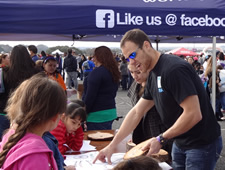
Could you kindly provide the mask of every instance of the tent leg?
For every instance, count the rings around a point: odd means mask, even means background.
[[[215,114],[216,110],[216,37],[213,37],[213,49],[212,53],[213,51],[212,56],[212,106]]]

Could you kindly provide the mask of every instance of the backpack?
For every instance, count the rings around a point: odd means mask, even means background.
[[[89,70],[90,68],[88,60],[87,62],[86,60],[83,64],[83,66],[85,70]]]

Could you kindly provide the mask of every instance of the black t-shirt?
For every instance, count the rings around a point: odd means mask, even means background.
[[[183,110],[180,106],[183,100],[189,96],[198,95],[199,100],[200,104],[200,108],[203,116],[202,120],[191,129],[187,132],[175,138],[175,141],[178,146],[185,149],[196,148],[200,146],[208,144],[215,140],[221,134],[220,127],[215,118],[214,113],[207,95],[203,85],[199,77],[191,65],[178,57],[171,55],[162,54],[153,70],[150,72],[143,98],[149,100],[153,100],[163,122],[167,128],[171,127],[176,121],[181,114],[182,114]],[[195,107],[195,105],[192,106]]]

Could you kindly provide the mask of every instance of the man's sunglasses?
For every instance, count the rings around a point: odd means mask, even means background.
[[[137,52],[137,50],[140,48],[138,47],[135,51],[130,54],[128,58],[126,58],[126,61],[129,62],[130,60],[128,59],[135,59]]]

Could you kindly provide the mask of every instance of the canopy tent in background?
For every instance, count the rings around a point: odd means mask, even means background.
[[[169,54],[173,54],[178,56],[182,55],[187,56],[196,56],[200,55],[192,51],[185,48],[178,48],[174,49],[165,53]]]
[[[127,0],[75,0],[40,0],[36,1],[32,0],[0,0],[0,21],[1,25],[0,29],[0,33],[23,33],[46,34],[78,34],[82,36],[91,34],[104,35],[109,34],[118,35],[122,35],[128,30],[135,28],[140,28],[150,35],[170,35],[209,36],[225,35],[225,0],[187,0],[183,1],[177,0],[137,0],[133,1]]]
[[[58,53],[60,55],[65,54],[63,52],[58,49],[54,51],[50,54],[56,55],[54,54]]]
[[[134,28],[139,28],[146,32],[149,35],[183,36],[225,36],[225,0],[137,0],[133,1],[127,0],[58,0],[40,0],[36,1],[32,0],[0,0],[0,24],[1,22],[0,33],[45,34],[67,35],[72,36],[78,39],[87,35],[122,35],[127,31]],[[216,38],[214,37],[213,40],[213,64],[213,82],[215,81],[215,56]],[[215,99],[215,88],[214,83],[213,84],[213,99]],[[215,111],[215,100],[212,103]]]

